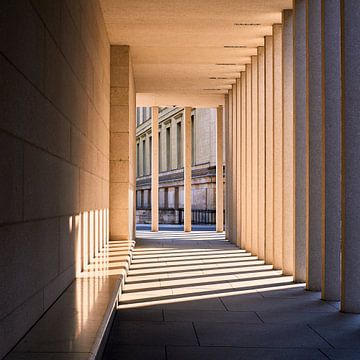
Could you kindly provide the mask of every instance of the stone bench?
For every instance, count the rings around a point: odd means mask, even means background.
[[[101,357],[114,314],[132,258],[132,252],[135,243],[127,241],[110,241],[108,246],[99,255],[91,265],[77,278],[73,282],[8,355],[5,359],[9,360],[32,359],[40,360],[81,359],[97,359]]]

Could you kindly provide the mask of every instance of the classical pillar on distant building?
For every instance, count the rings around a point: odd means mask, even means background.
[[[323,90],[324,108],[323,120],[324,122],[325,169],[324,173],[325,179],[324,183],[325,189],[325,236],[323,237],[322,252],[322,299],[335,301],[340,300],[340,278],[341,214],[341,50],[341,35],[340,4],[338,0],[331,0],[323,3],[323,22],[322,27],[323,35],[322,37],[324,53],[323,59],[324,63],[324,86]]]
[[[191,188],[192,176],[192,148],[191,111],[191,107],[185,107],[184,110],[184,231],[189,232],[191,231],[191,223],[192,207],[191,202],[192,192]]]
[[[217,109],[216,128],[216,232],[223,232],[223,221],[224,223],[223,214],[223,201],[224,197],[223,190],[223,107],[219,106]]]
[[[159,217],[159,193],[158,189],[159,179],[159,146],[158,141],[159,137],[157,136],[158,132],[158,107],[152,107],[152,144],[151,155],[152,159],[151,163],[152,167],[151,184],[152,182],[151,197],[151,213],[152,217],[151,222],[151,230],[157,232],[159,229],[158,221]]]
[[[360,19],[359,2],[355,0],[342,1],[342,26],[341,30],[342,38],[341,48],[342,80],[342,119],[341,128],[342,139],[341,143],[342,149],[342,238],[342,248],[341,263],[342,267],[341,284],[341,311],[360,313],[360,241],[359,237],[360,231],[360,223],[359,219],[360,209],[360,123],[359,119],[360,109],[359,93],[360,71],[359,23]]]

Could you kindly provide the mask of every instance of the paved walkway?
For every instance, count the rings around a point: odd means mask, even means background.
[[[141,360],[153,359],[184,360],[250,360],[263,359],[267,360],[360,359],[360,315],[343,314],[338,312],[338,303],[322,302],[319,293],[305,291],[303,285],[293,283],[291,277],[282,276],[280,272],[225,240],[223,235],[212,232],[194,232],[187,234],[180,232],[139,232],[133,261],[104,355],[104,359]]]
[[[159,224],[159,230],[162,231],[173,231],[171,232],[178,231],[183,231],[184,227],[182,224]],[[217,226],[209,224],[205,224],[201,225],[201,224],[196,225],[192,224],[192,230],[197,231],[215,231],[216,227]],[[139,231],[150,231],[151,229],[151,224],[137,224],[136,226],[136,230]]]

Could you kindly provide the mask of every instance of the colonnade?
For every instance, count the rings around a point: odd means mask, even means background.
[[[347,312],[360,312],[360,102],[358,98],[358,85],[360,81],[360,39],[357,28],[360,18],[358,2],[354,0],[295,0],[293,10],[283,10],[282,23],[272,25],[272,36],[265,36],[264,45],[259,47],[225,98],[226,205],[226,233],[229,240],[269,263],[287,275],[293,275],[295,282],[305,282],[308,290],[321,291],[323,300],[341,300],[341,310]]]

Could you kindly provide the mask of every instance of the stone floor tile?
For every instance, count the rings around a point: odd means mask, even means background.
[[[246,323],[258,324],[262,322],[257,315],[253,312],[232,312],[224,311],[190,310],[176,310],[164,309],[164,315],[165,321],[197,321],[205,321],[214,323],[217,322],[224,322],[228,323],[231,322],[247,324]]]
[[[217,323],[207,322],[195,322],[195,328],[201,346],[226,346],[249,347],[299,348],[309,348],[330,347],[330,345],[308,327],[295,324],[291,325],[265,324],[256,325],[252,324]]]
[[[305,287],[306,286],[302,285],[297,287],[292,288],[279,290],[263,291],[260,290],[259,292],[263,297],[276,298],[291,298],[312,299],[321,299],[321,294],[320,292],[310,291],[305,290]]]
[[[124,290],[123,291],[128,293],[131,292],[145,291],[155,289],[159,289],[161,284],[159,280],[155,280],[155,281],[148,282],[128,283],[124,286]]]
[[[139,302],[142,300],[147,300],[151,299],[158,300],[172,296],[172,290],[166,289],[168,290],[154,289],[152,290],[126,293],[126,292],[123,293],[120,299],[120,305],[124,303],[135,302]]]
[[[359,360],[360,358],[360,325],[358,321],[352,324],[350,323],[332,322],[330,323],[310,324],[311,328],[336,348],[349,349],[357,349],[359,353]]]
[[[129,308],[131,309],[121,309],[117,311],[116,316],[114,322],[114,326],[121,324],[122,321],[163,321],[163,311],[160,309],[145,308],[133,309]]]
[[[219,347],[181,347],[169,346],[167,349],[167,359],[170,360],[244,360],[327,360],[326,356],[316,349],[273,349],[269,348],[257,349],[251,348]]]
[[[109,347],[113,344],[140,345],[196,345],[198,344],[192,323],[182,322],[166,322],[134,321],[123,321],[120,326],[113,328],[109,340]]]
[[[112,345],[110,351],[105,351],[105,355],[103,356],[103,360],[166,360],[165,346],[156,346],[122,345]]]
[[[250,301],[241,295],[222,297],[223,302],[230,311],[260,311],[283,312],[334,312],[338,311],[336,309],[325,302],[320,300],[299,300],[295,298],[291,299],[287,298],[267,298],[255,299]]]
[[[343,324],[344,326],[357,324],[360,329],[360,315],[349,314],[345,314],[338,312],[301,312],[269,311],[258,311],[257,313],[262,320],[266,323],[294,323],[316,325],[337,326]]]
[[[359,360],[360,358],[360,351],[358,350],[344,349],[322,349],[322,352],[327,355],[330,360]]]
[[[83,353],[70,352],[68,353],[53,353],[43,352],[45,353],[28,352],[24,353],[12,352],[6,358],[5,356],[5,360],[85,360],[89,359],[90,353],[85,352]]]
[[[179,301],[172,303],[163,304],[161,307],[164,309],[181,309],[186,310],[184,309],[193,310],[226,310],[226,309],[223,304],[219,298],[210,298],[208,299],[203,299],[188,301],[179,299]]]

